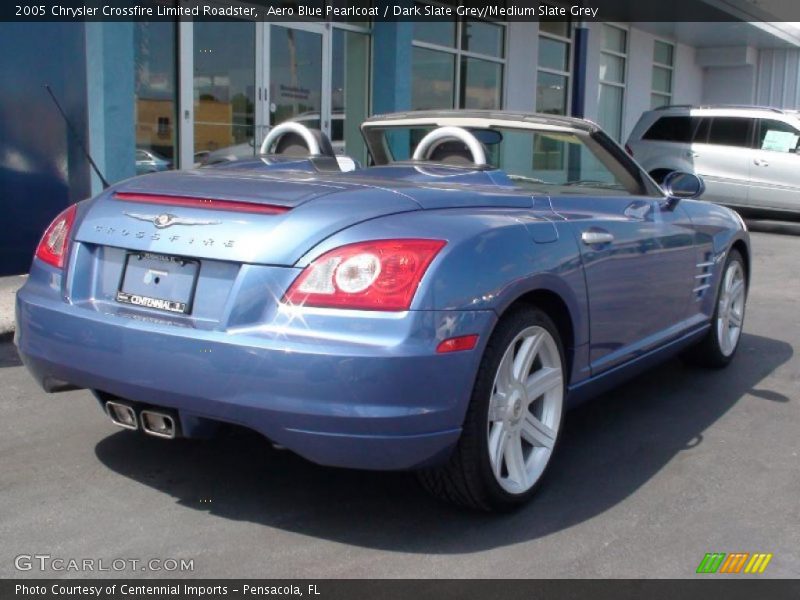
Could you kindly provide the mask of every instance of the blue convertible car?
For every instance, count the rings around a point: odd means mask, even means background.
[[[440,111],[375,116],[361,125],[372,165],[344,172],[325,135],[290,122],[272,129],[258,157],[191,171],[158,173],[130,179],[64,211],[48,228],[37,250],[28,281],[17,296],[17,344],[27,368],[48,392],[87,387],[118,426],[164,438],[208,436],[221,421],[253,428],[273,442],[320,464],[370,469],[415,469],[428,490],[450,501],[488,510],[517,506],[535,492],[557,446],[566,408],[673,354],[713,367],[726,366],[736,351],[743,323],[750,268],[748,232],[736,212],[692,199],[702,193],[702,182],[692,174],[672,173],[659,188],[618,145],[592,123],[570,118],[496,112]]]

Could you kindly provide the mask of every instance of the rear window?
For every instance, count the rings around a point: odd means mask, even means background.
[[[673,142],[678,143],[706,143],[711,119],[704,117],[674,116],[665,116],[658,119],[646,132],[643,137],[644,140]]]
[[[666,116],[658,119],[647,131],[644,135],[642,139],[654,141],[662,141],[682,143],[687,143],[691,142],[696,123],[691,122],[699,119],[683,116]]]
[[[644,140],[680,143],[706,143],[716,145],[742,147],[750,147],[751,143],[753,120],[748,118],[724,117],[713,117],[665,116],[658,119],[646,132],[643,137]]]
[[[753,119],[746,118],[726,117],[714,117],[712,120],[707,143],[714,145],[740,147],[751,148],[751,134]]]

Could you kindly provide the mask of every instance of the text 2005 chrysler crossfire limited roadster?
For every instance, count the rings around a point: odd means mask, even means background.
[[[265,139],[259,156],[192,171],[158,173],[130,179],[62,212],[44,233],[27,282],[17,296],[17,345],[27,367],[46,390],[90,388],[116,425],[166,438],[207,436],[221,422],[243,425],[316,463],[364,469],[416,469],[424,486],[438,496],[468,506],[494,511],[518,505],[534,494],[557,446],[566,408],[675,353],[711,367],[726,366],[736,351],[742,328],[750,267],[749,237],[741,218],[729,209],[690,199],[702,194],[702,181],[692,174],[672,173],[659,188],[618,145],[592,123],[576,119],[496,112],[436,111],[375,116],[361,126],[372,166],[344,172],[326,137],[293,121],[273,128]]]

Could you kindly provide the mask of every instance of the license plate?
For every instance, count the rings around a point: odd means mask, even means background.
[[[126,257],[121,284],[115,299],[121,303],[181,314],[190,314],[199,270],[199,261],[150,253],[130,252]]]

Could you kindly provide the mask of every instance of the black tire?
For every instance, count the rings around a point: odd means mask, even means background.
[[[728,366],[737,352],[741,336],[737,341],[733,351],[729,353],[724,352],[722,346],[717,325],[720,308],[720,298],[725,280],[725,275],[733,263],[738,263],[744,275],[745,286],[744,291],[744,303],[742,311],[742,323],[745,315],[747,294],[747,268],[741,253],[733,248],[729,253],[724,266],[715,298],[715,308],[711,321],[712,325],[704,338],[681,355],[686,363],[707,368],[722,368]]]
[[[486,511],[506,511],[522,505],[530,499],[540,487],[558,445],[563,418],[563,400],[566,390],[567,375],[563,344],[556,327],[546,313],[532,306],[526,306],[513,311],[502,318],[492,335],[485,349],[463,425],[462,433],[454,451],[444,466],[418,471],[418,478],[424,488],[434,496],[449,503]],[[532,326],[542,327],[550,334],[555,342],[560,358],[562,385],[562,401],[561,414],[555,436],[555,442],[544,470],[532,486],[526,492],[518,494],[509,493],[500,486],[492,470],[489,455],[487,426],[489,406],[497,372],[505,352],[520,333]]]

